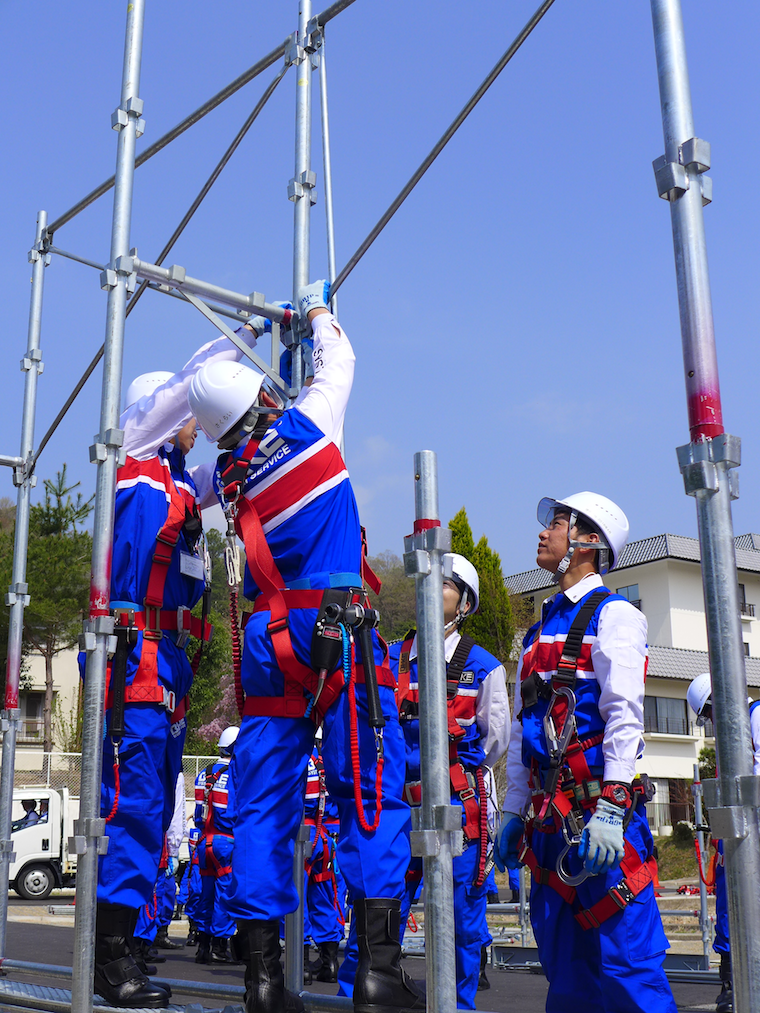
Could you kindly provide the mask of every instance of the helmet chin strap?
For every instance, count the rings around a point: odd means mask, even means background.
[[[453,631],[459,628],[467,616],[468,612],[465,612],[468,602],[468,590],[466,586],[462,592],[455,617],[449,623],[445,624],[444,631],[446,637]]]
[[[568,548],[564,556],[560,562],[553,576],[553,583],[558,582],[560,577],[567,571],[575,551],[576,545],[569,537],[570,533],[575,526],[577,521],[577,511],[573,510],[570,515],[568,526]]]

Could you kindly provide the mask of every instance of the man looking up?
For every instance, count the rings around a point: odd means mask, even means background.
[[[538,565],[555,575],[560,591],[543,602],[540,619],[525,636],[517,674],[513,725],[507,760],[508,786],[495,854],[499,869],[527,864],[534,876],[530,907],[541,962],[549,983],[546,1013],[566,1013],[582,1004],[585,1013],[675,1013],[676,1007],[662,965],[667,945],[651,882],[652,837],[646,820],[644,787],[635,781],[635,763],[643,748],[643,706],[646,663],[646,617],[629,602],[605,588],[601,576],[616,565],[628,538],[628,521],[621,509],[606,497],[585,491],[562,500],[544,499],[539,503]],[[532,804],[533,817],[524,820]]]

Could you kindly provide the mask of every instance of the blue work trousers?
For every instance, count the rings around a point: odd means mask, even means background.
[[[202,887],[200,869],[197,854],[197,845],[191,852],[191,860],[188,873],[187,886],[187,898],[185,912],[188,920],[197,923],[198,911],[201,900]]]
[[[574,910],[550,885],[542,885],[533,881],[530,899],[530,912],[541,963],[549,983],[546,1013],[563,1013],[582,1008],[584,1013],[676,1013],[676,1006],[662,966],[667,943],[651,882],[623,909],[594,928],[584,930],[574,917]],[[623,879],[623,873],[619,869],[598,876],[590,877],[577,887],[577,906],[589,909]],[[531,845],[541,868],[553,870],[566,843],[561,833],[545,834],[534,832]],[[653,841],[645,817],[635,811],[625,835],[644,861],[651,857]],[[571,874],[576,875],[582,868],[575,848],[565,860]]]
[[[231,883],[231,865],[234,842],[232,837],[217,834],[213,834],[213,840],[210,846],[208,838],[202,837],[197,845],[198,867],[200,875],[200,896],[194,908],[194,920],[199,931],[208,933],[215,938],[229,938],[236,932],[236,925],[229,912],[229,894]]]
[[[487,888],[485,883],[479,887],[473,885],[478,870],[479,858],[479,849],[476,843],[466,848],[462,854],[453,858],[456,975],[457,993],[457,1007],[461,1009],[475,1009],[475,1000],[480,969],[481,947],[490,940],[486,922]],[[407,888],[401,910],[401,936],[403,940],[410,909],[422,877],[422,860],[414,857],[410,866],[410,873],[420,873],[406,877]]]
[[[180,771],[186,726],[184,718],[172,725],[169,712],[162,706],[150,704],[128,704],[125,709],[125,731],[119,751],[119,794],[117,811],[105,828],[109,841],[107,854],[99,859],[98,902],[123,905],[135,909],[152,901],[166,831],[172,818],[177,777]],[[113,765],[113,749],[109,733],[111,714],[110,709],[106,713],[106,733],[103,752],[103,771],[101,789],[101,815],[107,817],[112,811],[115,795],[115,775]]]
[[[323,860],[327,851],[328,860],[335,847],[333,839],[327,834],[321,837],[314,849],[315,827],[310,825],[310,844],[307,850],[307,859],[313,864],[311,875],[305,874],[304,943],[311,939],[316,946],[326,942],[338,942],[344,937],[344,916],[334,862],[330,877],[325,880],[317,880],[323,869]]]
[[[718,860],[715,869],[716,924],[715,925],[715,937],[713,945],[713,950],[721,955],[730,953],[729,921],[728,912],[726,880],[725,875],[723,841],[719,839],[717,848]]]

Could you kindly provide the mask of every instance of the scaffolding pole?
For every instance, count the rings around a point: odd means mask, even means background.
[[[31,491],[36,482],[29,467],[33,451],[38,378],[43,370],[40,345],[41,321],[44,281],[44,269],[50,258],[41,250],[47,227],[47,212],[39,211],[37,218],[35,243],[29,255],[32,266],[32,286],[28,330],[27,349],[20,366],[26,372],[25,380],[19,462],[14,468],[14,484],[18,487],[16,511],[12,576],[5,602],[10,609],[4,708],[0,722],[3,734],[2,749],[2,770],[0,774],[0,957],[4,957],[6,952],[9,879],[9,869],[12,858],[12,807],[14,782],[16,738],[19,719],[19,684],[25,607],[30,603],[26,576],[31,498]]]
[[[703,175],[710,165],[710,145],[695,136],[680,0],[651,0],[665,148],[665,154],[653,162],[659,195],[670,202],[691,443],[677,449],[686,492],[696,498],[719,779],[702,782],[714,837],[723,838],[728,892],[735,1009],[739,1013],[760,1010],[760,829],[758,818],[760,779],[752,776],[752,756],[731,505],[738,492],[730,470],[740,465],[740,440],[724,431],[722,416],[702,205],[711,199],[711,182]]]
[[[331,287],[336,277],[336,264],[333,199],[330,133],[327,85],[326,52],[326,35],[323,27],[321,31],[318,55],[319,61],[320,101],[324,182],[328,277]],[[331,307],[334,317],[338,318],[338,302],[337,295],[331,295]]]
[[[413,534],[405,538],[404,566],[406,574],[415,578],[416,614],[417,618],[420,737],[421,805],[413,810],[412,855],[423,857],[423,873],[425,885],[425,935],[427,1002],[428,1013],[453,1013],[457,1006],[455,969],[453,875],[453,856],[462,850],[462,807],[451,805],[450,797],[443,593],[442,555],[451,549],[451,531],[440,526],[438,503],[437,457],[431,450],[415,453],[415,521]]]
[[[145,0],[131,0],[127,12],[122,84],[120,105],[112,116],[112,126],[118,130],[117,153],[109,270],[105,279],[108,292],[100,428],[95,445],[90,448],[90,459],[97,463],[96,497],[94,514],[90,614],[83,637],[87,658],[84,690],[82,764],[79,818],[74,826],[74,844],[78,856],[72,994],[72,1013],[92,1012],[98,868],[98,856],[105,853],[108,840],[100,810],[103,722],[106,668],[115,623],[110,613],[110,577],[116,478],[123,435],[119,427],[123,350],[129,273],[122,264],[129,252],[136,141],[143,104],[139,96]]]

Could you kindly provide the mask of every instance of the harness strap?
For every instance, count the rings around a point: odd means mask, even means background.
[[[403,714],[410,690],[409,691],[410,679],[410,655],[416,631],[411,629],[407,634],[403,642],[400,650],[398,670],[397,705],[400,715]]]
[[[480,813],[481,807],[476,788],[470,785],[465,768],[457,758],[450,766],[450,780],[453,791],[464,808],[465,818],[465,824],[463,830],[465,838],[469,841],[480,840]]]
[[[527,865],[536,883],[552,888],[563,900],[574,908],[574,917],[583,930],[598,928],[612,916],[622,911],[652,882],[656,864],[654,856],[643,862],[637,851],[629,841],[625,841],[624,859],[619,863],[623,878],[609,890],[602,898],[589,908],[581,908],[577,900],[577,890],[562,881],[555,871],[541,867],[530,845],[531,829],[526,827],[523,849],[519,857],[521,863]]]
[[[361,548],[362,552],[361,559],[361,574],[363,583],[371,589],[375,594],[379,594],[382,586],[382,582],[370,565],[368,561],[368,549],[366,532],[366,528],[361,526]]]

